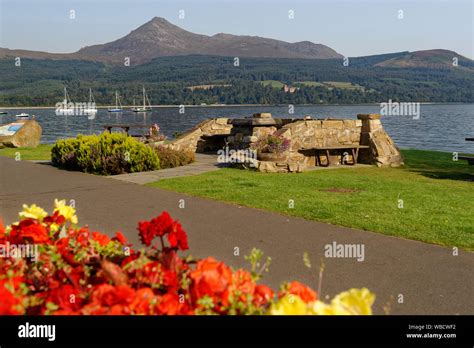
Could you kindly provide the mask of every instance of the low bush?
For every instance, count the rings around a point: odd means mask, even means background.
[[[195,161],[195,154],[190,151],[177,151],[160,145],[155,148],[155,150],[160,160],[160,167],[163,169],[168,168],[172,168],[180,166],[186,165]]]
[[[155,170],[160,168],[160,164],[158,156],[152,148],[125,134],[121,133],[109,133],[105,132],[99,135],[79,135],[75,138],[69,139],[58,140],[51,150],[52,163],[56,166],[71,170],[75,170],[102,175],[110,175]]]

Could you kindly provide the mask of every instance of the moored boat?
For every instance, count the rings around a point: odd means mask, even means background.
[[[116,99],[115,108],[110,108],[109,107],[108,112],[122,112],[123,110],[118,93],[117,90],[115,94]]]
[[[91,89],[89,89],[89,100],[88,105],[86,109],[84,109],[84,114],[88,115],[92,115],[97,113],[97,109],[93,95]]]
[[[143,93],[143,106],[139,107],[135,107],[135,105],[132,109],[133,112],[147,112],[152,110],[151,105],[149,101],[148,97],[146,93],[145,87],[144,86],[142,91]]]
[[[75,111],[74,109],[74,105],[71,101],[67,92],[67,88],[65,86],[64,89],[64,99],[62,103],[57,103],[56,115],[74,115]]]

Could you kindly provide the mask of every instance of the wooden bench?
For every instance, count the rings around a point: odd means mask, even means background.
[[[139,135],[130,135],[129,132],[130,128],[136,128],[140,129],[141,128],[149,129],[154,126],[152,125],[132,124],[107,124],[103,126],[104,130],[110,133],[111,133],[113,128],[119,128],[123,129],[128,136],[138,137],[142,137]]]
[[[467,161],[469,165],[474,165],[474,156],[458,156],[458,159],[465,160]],[[474,138],[465,138],[466,141],[474,141]]]
[[[335,146],[317,147],[303,148],[302,150],[306,151],[310,150],[311,151],[315,151],[318,164],[321,166],[327,167],[331,164],[330,161],[330,151],[337,150],[347,150],[351,152],[352,156],[352,162],[345,164],[352,165],[356,165],[359,153],[359,149],[367,149],[371,146],[363,145],[342,145],[340,146]],[[324,152],[326,156],[326,162],[323,164],[321,160],[320,153]]]

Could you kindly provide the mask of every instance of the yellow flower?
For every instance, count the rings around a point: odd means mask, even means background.
[[[55,203],[54,201],[55,207],[54,212],[58,211],[60,215],[61,215],[68,221],[69,221],[74,224],[77,224],[78,222],[77,216],[75,214],[76,210],[72,207],[67,205],[65,200],[58,201],[60,200],[55,199]]]
[[[32,218],[41,221],[48,215],[46,211],[39,207],[35,204],[33,204],[30,206],[23,204],[23,211],[19,213],[19,214],[20,219]]]
[[[314,314],[321,315],[372,315],[372,306],[375,299],[375,295],[365,288],[360,289],[352,289],[341,293],[334,298],[329,305],[318,301],[312,304],[310,311]]]
[[[307,305],[300,297],[296,295],[288,294],[280,299],[277,303],[272,304],[269,310],[268,314],[273,315],[304,315],[309,314],[307,309]]]
[[[372,315],[372,306],[375,300],[375,294],[371,293],[367,288],[357,289],[353,288],[336,296],[332,301],[332,305],[343,308],[352,314],[359,315]]]
[[[343,309],[343,308],[335,306],[330,305],[320,301],[316,301],[311,304],[310,313],[316,315],[346,315],[351,314]]]

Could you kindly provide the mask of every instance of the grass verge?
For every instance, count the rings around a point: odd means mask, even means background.
[[[431,151],[403,150],[406,165],[401,168],[346,168],[312,171],[299,174],[268,174],[229,168],[194,176],[166,179],[149,184],[151,186],[232,203],[344,226],[373,231],[378,233],[442,245],[459,247],[474,251],[474,167],[469,167],[465,161],[453,162],[451,154]],[[290,208],[291,199],[294,203],[294,207]]]
[[[35,148],[6,148],[0,149],[0,156],[3,156],[15,158],[19,155],[21,160],[51,160],[51,149],[54,144],[41,144]]]

